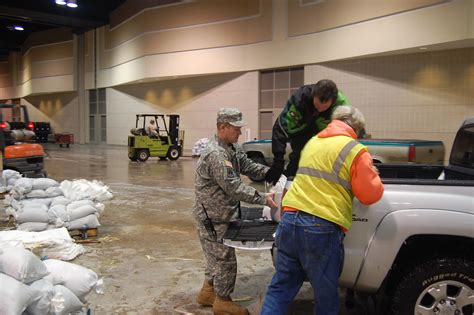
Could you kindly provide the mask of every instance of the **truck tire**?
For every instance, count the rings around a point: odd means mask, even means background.
[[[267,164],[264,158],[259,156],[253,156],[248,158],[252,159],[251,160],[255,162],[263,165],[267,165]],[[264,179],[257,179],[252,176],[248,176],[250,180],[254,181],[255,182],[263,182]]]
[[[169,160],[177,160],[179,158],[180,154],[180,152],[178,148],[176,147],[170,147],[170,149],[168,151],[167,156]]]
[[[149,156],[150,156],[148,150],[142,149],[137,152],[137,158],[140,162],[144,162],[148,160]]]
[[[439,314],[472,315],[474,311],[474,303],[472,297],[474,293],[474,262],[468,258],[453,257],[445,258],[433,258],[426,261],[420,262],[409,269],[409,272],[402,276],[401,280],[396,287],[391,305],[391,314],[396,315],[417,314]]]

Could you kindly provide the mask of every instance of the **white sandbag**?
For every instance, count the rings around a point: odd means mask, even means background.
[[[67,214],[68,216],[70,221],[79,220],[77,219],[83,218],[89,215],[97,213],[97,209],[95,208],[91,205],[84,205],[70,210],[69,211],[69,207],[66,208]]]
[[[69,217],[66,210],[66,206],[61,204],[57,204],[53,206],[51,206],[48,210],[48,215],[51,220],[53,220],[57,218],[61,219],[64,222],[70,221]]]
[[[9,276],[0,272],[0,314],[5,315],[17,315],[22,314],[29,305],[35,301],[40,298],[40,292],[37,291]]]
[[[19,178],[15,183],[14,187],[18,192],[22,194],[26,194],[32,191],[32,179],[30,178]]]
[[[75,294],[71,290],[66,287],[62,285],[55,285],[55,295],[51,301],[51,313],[57,315],[65,315],[82,310],[83,304]]]
[[[100,224],[95,214],[91,214],[91,215],[68,222],[66,222],[66,226],[68,230],[82,229],[87,228],[96,228],[100,226]]]
[[[28,232],[16,230],[8,231],[0,231],[0,242],[19,241],[23,243],[24,247],[35,251],[42,259],[51,258],[66,260],[71,260],[86,251],[83,246],[75,243],[66,228],[60,228],[39,232]]]
[[[7,180],[11,178],[21,178],[22,176],[19,172],[12,170],[3,170],[2,173],[2,177],[7,179]]]
[[[19,205],[23,207],[29,206],[32,205],[39,205],[39,204],[49,207],[53,199],[54,198],[32,198],[30,199],[23,199],[19,201],[18,202]]]
[[[50,220],[48,216],[47,207],[43,205],[35,205],[37,206],[32,206],[24,207],[16,211],[15,218],[16,222],[22,224],[20,223],[31,222],[46,222],[46,224]]]
[[[55,295],[56,291],[54,285],[49,281],[45,279],[40,279],[34,282],[29,285],[31,289],[37,290],[40,294],[40,298],[31,304],[27,308],[27,313],[30,315],[46,315],[50,314],[51,310],[51,301]]]
[[[72,200],[78,200],[89,199],[99,201],[104,201],[109,200],[113,198],[113,196],[109,189],[109,187],[100,182],[95,180],[91,182],[83,179],[71,181],[65,180],[61,182],[60,187],[63,192],[64,196]]]
[[[78,298],[82,298],[92,290],[96,285],[98,281],[98,275],[92,270],[73,263],[71,263],[55,259],[46,259],[44,262],[50,272],[45,278],[55,284],[62,284],[73,292]]]
[[[25,195],[26,198],[44,198],[48,197],[48,196],[45,191],[46,190],[42,190],[36,189],[38,190],[33,190],[26,194]]]
[[[48,224],[47,222],[26,222],[18,225],[17,228],[18,231],[31,232],[39,232],[47,230]]]
[[[14,187],[16,183],[21,177],[12,177],[8,179],[7,180],[7,186]]]
[[[51,187],[59,186],[59,184],[56,180],[49,178],[36,178],[32,179],[32,184],[33,190],[39,189],[40,190],[45,190]]]
[[[71,200],[63,196],[60,196],[56,197],[52,200],[51,207],[57,205],[67,205],[72,202],[71,201]]]
[[[42,278],[49,273],[47,267],[40,259],[27,249],[17,247],[1,248],[0,251],[0,272],[8,275],[24,283],[29,283]]]
[[[68,211],[70,211],[86,205],[92,206],[93,205],[93,201],[89,199],[85,199],[83,200],[72,201],[69,205],[68,203],[67,207],[66,207]]]
[[[8,247],[11,247],[24,248],[24,246],[22,242],[17,240],[8,240],[6,241],[0,241],[0,249]]]
[[[51,187],[46,189],[45,192],[48,198],[49,197],[53,197],[62,196],[63,194],[61,189],[57,186],[58,187]]]

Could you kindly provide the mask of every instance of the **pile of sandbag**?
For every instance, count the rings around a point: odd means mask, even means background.
[[[208,144],[209,143],[209,139],[207,138],[201,138],[195,143],[193,148],[192,151],[192,156],[194,157],[198,157],[200,156],[202,152]]]
[[[65,180],[60,183],[50,178],[18,178],[11,179],[8,186],[4,186],[9,192],[4,201],[5,208],[3,217],[12,216],[15,220],[18,230],[29,231],[43,231],[49,229],[64,227],[70,230],[96,228],[100,226],[98,219],[104,208],[102,201],[110,200],[113,196],[108,187],[97,181],[88,181],[83,179],[71,181]],[[14,174],[9,171],[8,175],[13,178]]]
[[[0,252],[0,305],[0,314],[6,315],[29,314],[39,315],[58,314],[69,314],[75,312],[86,313],[86,295],[94,289],[98,293],[103,293],[103,284],[94,271],[76,264],[54,259],[49,259],[42,261],[30,251],[21,247],[1,247]]]
[[[84,253],[86,249],[81,245],[76,243],[66,228],[61,228],[38,232],[29,232],[16,230],[4,231],[0,231],[0,248],[7,247],[22,247],[32,251],[42,259],[46,259],[51,258],[65,260],[71,260],[79,255]]]

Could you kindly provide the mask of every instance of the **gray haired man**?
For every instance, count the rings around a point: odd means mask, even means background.
[[[238,212],[240,201],[276,207],[271,194],[260,193],[254,188],[243,183],[240,178],[240,174],[249,175],[258,179],[264,179],[268,168],[249,159],[237,143],[242,127],[246,125],[241,112],[235,108],[222,108],[217,115],[217,133],[214,140],[210,142],[199,159],[195,176],[195,203],[193,207],[194,216],[196,220],[199,237],[206,261],[205,280],[202,288],[197,297],[197,302],[202,305],[213,306],[213,314],[249,314],[246,309],[233,302],[230,296],[234,289],[237,271],[237,263],[234,249],[222,244],[222,238],[226,231],[230,221]]]

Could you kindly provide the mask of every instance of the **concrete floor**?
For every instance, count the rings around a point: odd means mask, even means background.
[[[193,178],[197,159],[184,157],[176,161],[163,161],[153,158],[144,163],[130,162],[127,156],[127,148],[123,146],[91,145],[73,145],[69,148],[60,148],[56,145],[49,144],[45,146],[48,156],[45,160],[45,168],[49,177],[59,181],[77,179],[100,180],[110,187],[114,194],[114,199],[105,203],[105,212],[100,218],[99,243],[85,244],[88,252],[76,258],[74,262],[92,269],[105,279],[105,295],[92,293],[87,296],[93,314],[212,314],[212,309],[198,306],[194,299],[203,281],[204,261],[191,213],[194,196]],[[236,289],[232,297],[257,315],[259,307],[259,299],[263,298],[274,271],[269,251],[249,251],[237,250],[238,270]],[[290,314],[312,314],[312,290],[306,283],[291,308]],[[340,314],[349,315],[367,314],[361,309],[346,310],[343,306]]]

